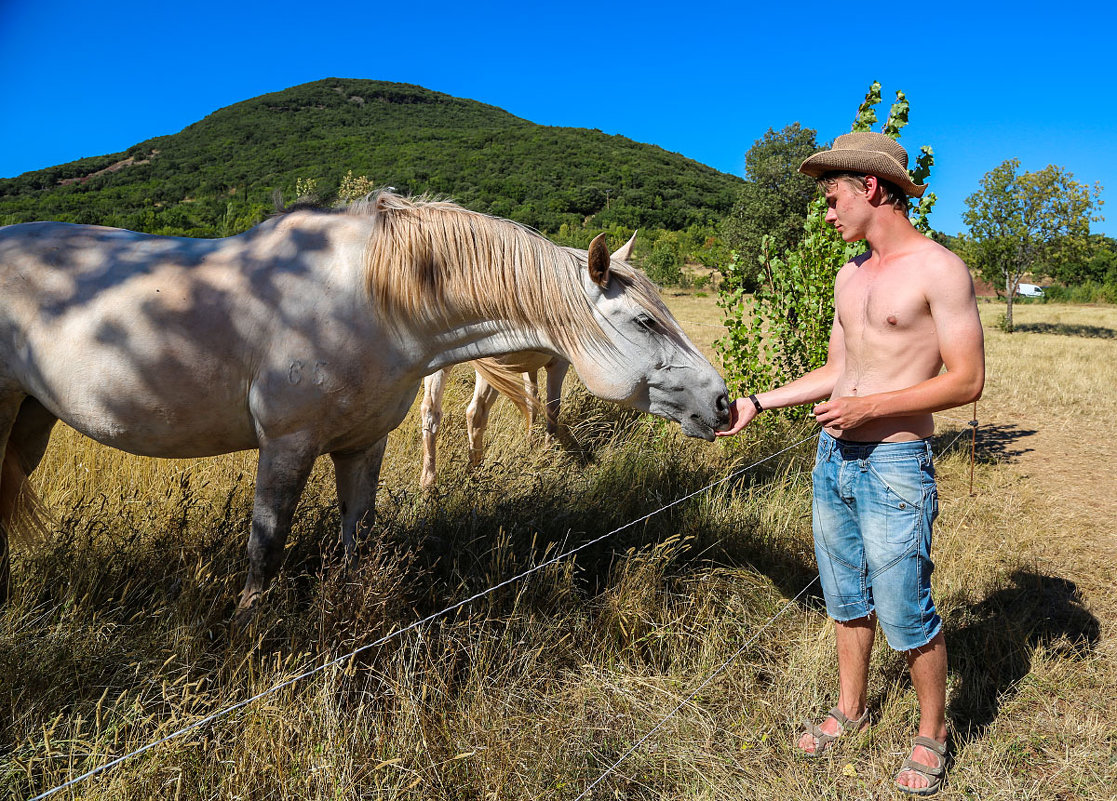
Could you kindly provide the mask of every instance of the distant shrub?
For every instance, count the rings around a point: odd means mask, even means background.
[[[656,242],[649,257],[645,261],[644,269],[650,279],[657,284],[667,286],[683,286],[687,281],[682,269],[683,260],[675,243],[665,238]]]
[[[1102,303],[1117,304],[1117,282],[1108,282],[1103,283],[1088,281],[1082,284],[1071,286],[1054,286],[1046,288],[1042,299],[1043,303]]]
[[[351,168],[341,180],[338,191],[338,198],[341,202],[350,203],[364,197],[372,192],[375,188],[373,183],[366,175],[354,176]]]

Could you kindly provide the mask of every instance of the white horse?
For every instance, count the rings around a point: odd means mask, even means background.
[[[499,395],[503,394],[517,406],[527,419],[528,431],[533,427],[538,403],[538,371],[543,368],[546,373],[546,395],[543,407],[548,443],[557,436],[562,384],[570,365],[563,359],[548,353],[529,351],[473,361],[475,375],[474,392],[466,412],[470,467],[477,467],[484,457],[484,436],[491,407]],[[423,455],[420,485],[427,490],[436,484],[437,437],[441,426],[444,392],[450,369],[444,368],[424,379],[421,409]]]
[[[212,240],[161,237],[102,227],[46,222],[0,227],[0,450],[4,451],[0,495],[0,596],[8,593],[8,535],[25,478],[37,467],[57,418],[101,443],[145,456],[195,457],[259,448],[247,580],[238,605],[244,612],[264,590],[279,565],[298,499],[317,456],[329,453],[335,466],[342,541],[349,552],[372,523],[376,488],[387,435],[405,418],[424,376],[453,363],[525,350],[547,352],[568,360],[592,394],[676,421],[686,434],[710,440],[729,421],[726,389],[721,377],[684,334],[647,279],[611,258],[600,235],[586,253],[560,247],[527,228],[447,203],[418,201],[384,193],[341,210],[294,210],[240,235]]]
[[[542,368],[546,374],[546,396],[543,404],[547,441],[551,442],[557,435],[562,385],[570,363],[550,353],[528,351],[472,361],[475,373],[474,393],[466,414],[470,467],[477,467],[484,457],[484,436],[491,407],[501,393],[510,399],[526,417],[528,431],[533,427],[538,404],[537,372]],[[423,456],[420,485],[428,489],[435,485],[437,478],[437,438],[441,425],[444,394],[450,368],[444,368],[424,378],[421,415]],[[636,237],[635,232],[627,243],[611,255],[613,260],[626,262],[631,258]]]

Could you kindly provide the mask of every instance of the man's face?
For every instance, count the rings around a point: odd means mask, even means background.
[[[834,181],[825,193],[828,209],[824,221],[834,226],[845,242],[852,242],[864,239],[871,206],[868,201],[866,190],[859,190],[842,178]]]

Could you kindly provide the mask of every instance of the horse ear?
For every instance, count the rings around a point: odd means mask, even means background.
[[[611,258],[605,243],[605,234],[601,233],[593,239],[588,250],[588,270],[591,280],[596,284],[602,287],[607,287],[610,277],[609,271]]]
[[[618,260],[627,262],[631,258],[637,233],[635,230],[632,236],[625,245],[612,254],[612,258]]]

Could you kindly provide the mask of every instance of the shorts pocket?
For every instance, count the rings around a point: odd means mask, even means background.
[[[912,508],[921,510],[926,500],[928,485],[924,478],[925,469],[918,456],[908,459],[873,462],[869,461],[869,469],[880,483],[881,496],[878,500],[900,511]],[[929,487],[934,487],[933,480]]]

